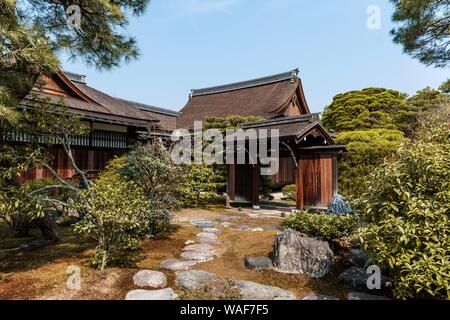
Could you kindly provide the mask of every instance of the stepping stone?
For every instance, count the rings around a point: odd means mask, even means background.
[[[351,292],[347,295],[347,299],[350,300],[369,300],[367,301],[376,300],[392,300],[384,296],[373,295],[365,293],[357,292]]]
[[[310,294],[302,298],[302,300],[339,300],[338,298],[330,296],[318,294],[312,293],[314,294]]]
[[[167,289],[155,290],[134,290],[127,293],[125,300],[154,300],[158,301],[165,300],[172,300],[176,299],[176,295],[174,291],[170,288],[165,288]]]
[[[184,243],[186,245],[190,245],[195,244],[195,241],[191,240],[189,240]]]
[[[210,220],[191,220],[190,223],[195,226],[199,228],[209,228],[214,227],[215,224],[216,223]]]
[[[226,222],[233,220],[237,220],[241,219],[241,216],[233,215],[225,215],[223,216],[222,216],[216,219],[219,221]]]
[[[203,230],[202,231],[206,233],[210,233],[215,234],[217,235],[222,233],[223,232],[219,229],[215,228],[203,228]]]
[[[186,260],[198,262],[205,262],[210,261],[214,259],[214,251],[205,251],[201,252],[195,251],[186,251],[181,254],[181,257]]]
[[[292,292],[276,287],[268,286],[253,282],[240,280],[234,282],[240,289],[243,300],[295,300],[296,296]]]
[[[181,289],[190,290],[195,290],[199,289],[216,278],[216,275],[205,271],[195,270],[191,270],[193,271],[176,272],[176,283]]]
[[[202,232],[196,235],[197,239],[217,239],[217,236],[215,234],[204,232]]]
[[[202,244],[194,244],[187,246],[182,250],[185,251],[195,251],[199,252],[210,251],[214,251],[215,247],[209,244],[204,243]]]
[[[234,225],[230,226],[231,229],[237,231],[246,231],[251,229],[251,227],[247,225],[243,224],[241,225]]]
[[[266,231],[262,228],[260,227],[256,228],[251,229],[252,232],[261,232]]]
[[[271,226],[262,226],[261,228],[265,231],[278,231],[282,230],[282,227],[281,227],[277,225],[273,225]]]
[[[228,228],[232,226],[233,224],[229,222],[224,222],[220,224],[222,225],[221,226],[225,227],[223,228]]]
[[[160,288],[165,287],[167,283],[167,279],[164,273],[158,271],[146,270],[142,270],[140,271],[134,275],[133,279],[136,286],[145,287]]]
[[[219,245],[223,244],[223,241],[219,239],[205,238],[200,238],[199,241],[200,244],[204,244]]]
[[[262,256],[260,257],[247,257],[244,259],[244,263],[247,268],[251,269],[260,270],[267,269],[271,269],[273,266],[272,262],[268,257]]]
[[[162,262],[161,261],[160,268],[169,270],[174,271],[184,271],[192,269],[197,263],[193,261],[183,261],[175,259],[170,259],[172,260],[166,260]]]

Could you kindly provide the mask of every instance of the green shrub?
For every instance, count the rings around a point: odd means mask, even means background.
[[[282,192],[284,196],[287,200],[294,201],[296,201],[296,186],[295,184],[293,185],[289,185],[282,188]]]
[[[181,195],[184,205],[197,207],[201,204],[207,203],[213,200],[217,195],[217,191],[220,184],[217,181],[213,167],[205,164],[197,165],[199,164],[192,164],[188,166],[188,171],[181,187]]]
[[[97,241],[96,252],[92,264],[102,270],[109,266],[115,265],[122,266],[129,266],[134,262],[138,251],[140,239],[146,235],[156,212],[152,210],[152,205],[141,188],[134,181],[127,180],[109,168],[93,183],[91,190],[85,190],[83,199],[80,203],[80,209],[84,210],[84,218],[75,225],[75,230],[91,237]],[[117,165],[120,160],[115,160],[114,164]]]
[[[359,202],[360,209],[366,214],[369,224],[361,233],[361,241],[374,258],[375,262],[386,269],[394,279],[394,295],[400,299],[414,298],[426,295],[439,298],[450,298],[450,220],[450,130],[444,116],[432,121],[426,122],[415,139],[400,149],[392,160],[384,164],[369,177],[366,185],[368,192],[362,196]]]
[[[347,146],[347,151],[339,156],[338,160],[339,188],[340,193],[350,199],[354,199],[362,195],[365,191],[364,183],[367,176],[377,167],[383,162],[385,158],[393,154],[406,140],[402,131],[381,129],[376,129],[372,130],[344,132],[339,133],[336,142]]]
[[[353,215],[338,216],[326,213],[315,213],[302,212],[290,216],[283,221],[284,226],[300,232],[312,237],[322,237],[328,240],[349,236],[357,229],[359,220],[357,216]]]

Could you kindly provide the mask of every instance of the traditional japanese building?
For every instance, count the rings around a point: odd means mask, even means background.
[[[180,113],[169,110],[144,104],[116,98],[102,92],[88,85],[85,76],[67,72],[59,72],[51,76],[43,76],[44,85],[33,89],[33,94],[28,95],[20,104],[19,108],[32,108],[37,99],[45,99],[56,106],[65,106],[67,110],[80,116],[84,124],[90,127],[91,132],[83,136],[73,137],[72,152],[78,166],[93,178],[104,169],[109,160],[116,156],[122,155],[134,144],[139,141],[146,142],[151,139],[165,138],[176,128],[176,119]],[[70,179],[75,175],[75,171],[71,166],[64,151],[61,146],[54,144],[50,151],[53,157],[53,166],[55,170],[61,177]],[[21,180],[38,179],[51,176],[50,172],[43,168],[36,168],[23,174]],[[20,132],[5,132],[2,138],[13,142],[20,143],[28,141],[26,135]]]
[[[188,103],[181,111],[177,124],[179,128],[192,129],[195,121],[204,121],[209,118],[216,117],[227,117],[236,115],[249,116],[263,116],[266,120],[243,125],[243,129],[278,129],[280,136],[280,169],[276,175],[272,177],[274,184],[281,186],[295,183],[297,187],[297,207],[302,208],[326,208],[337,191],[337,168],[336,164],[337,154],[345,148],[336,144],[320,122],[319,115],[310,112],[303,89],[301,80],[298,75],[298,69],[289,72],[252,80],[202,89],[192,90]],[[260,175],[260,164],[228,165],[228,194],[232,200],[239,202],[249,202],[255,205],[259,203]]]

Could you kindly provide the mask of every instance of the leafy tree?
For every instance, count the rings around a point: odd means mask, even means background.
[[[116,167],[106,169],[89,189],[82,192],[85,202],[79,202],[79,210],[85,211],[85,217],[75,225],[75,230],[91,237],[97,241],[96,253],[92,261],[93,265],[103,271],[108,265],[129,266],[134,262],[138,251],[140,240],[148,232],[149,222],[154,213],[151,205],[143,190],[132,181],[124,179],[116,171]]]
[[[406,108],[406,95],[397,91],[380,88],[367,88],[357,91],[352,91],[345,93],[336,95],[330,105],[326,107],[322,119],[323,123],[328,129],[336,132],[371,129],[396,129],[398,113]]]
[[[439,88],[440,91],[446,94],[450,94],[450,78],[444,82]]]
[[[450,231],[450,161],[450,129],[448,125],[450,118],[450,106],[432,112],[421,125],[414,139],[399,149],[392,160],[386,162],[371,175],[367,177],[366,192],[358,202],[361,210],[365,214],[369,224],[361,234],[361,241],[373,257],[375,262],[386,269],[394,279],[394,296],[403,299],[430,296],[438,298],[450,298],[450,253],[448,244]]]
[[[204,164],[192,164],[188,167],[188,171],[185,180],[181,188],[181,195],[183,200],[186,205],[192,205],[196,207],[203,203],[213,200],[217,193],[218,186],[220,185],[217,181],[216,174],[212,166]]]
[[[433,65],[437,67],[444,67],[448,65],[450,54],[450,33],[449,29],[450,21],[450,2],[447,0],[391,0],[395,6],[395,11],[393,15],[393,21],[401,25],[391,31],[394,36],[394,42],[401,44],[405,52],[427,65]]]
[[[347,152],[341,155],[338,162],[339,185],[340,193],[351,198],[356,198],[365,192],[365,188],[364,183],[368,175],[372,173],[383,161],[387,157],[396,151],[405,140],[403,133],[397,130],[377,129],[372,130],[358,131],[352,131],[340,133],[336,139],[336,143],[347,145]]]

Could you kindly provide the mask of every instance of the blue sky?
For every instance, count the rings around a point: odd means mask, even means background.
[[[101,72],[83,65],[82,61],[72,62],[62,61],[64,69],[87,75],[88,84],[114,96],[168,108],[178,111],[187,103],[189,90],[259,77],[299,68],[307,99],[312,111],[319,112],[330,102],[335,94],[371,86],[377,86],[395,89],[411,94],[427,86],[437,87],[450,76],[449,70],[426,67],[403,53],[401,46],[393,44],[389,31],[393,28],[390,20],[393,9],[388,0],[175,0],[153,0],[145,15],[131,20],[126,32],[136,37],[142,54],[139,59],[112,71]],[[381,30],[369,30],[366,25],[369,15],[366,10],[371,4],[381,7]]]

